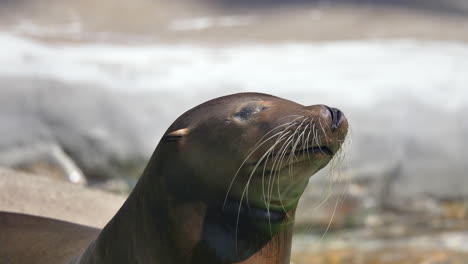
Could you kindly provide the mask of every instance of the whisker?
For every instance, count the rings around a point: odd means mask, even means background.
[[[230,191],[237,176],[241,169],[248,159],[252,156],[255,151],[268,141],[273,138],[282,133],[283,132],[279,132],[279,133],[273,135],[260,144],[257,145],[247,156],[241,164],[233,178],[229,186],[224,200],[223,207],[224,208],[226,202]]]
[[[327,233],[330,228],[336,213],[338,206],[342,205],[342,204],[346,198],[347,194],[347,190],[349,189],[349,181],[346,181],[345,185],[344,185],[342,190],[336,199],[336,200],[333,211],[326,229],[325,230],[323,235],[322,236],[321,240],[323,240]],[[335,179],[335,182],[339,182],[339,181],[341,178],[341,170],[340,172],[339,170],[337,179]],[[336,164],[332,164],[331,169],[332,170],[336,169],[335,168]],[[334,173],[334,171],[333,172],[330,173]]]
[[[272,181],[274,184],[274,180],[277,174],[279,174],[281,169],[279,161],[280,161],[281,157],[281,155],[286,148],[289,144],[294,136],[294,133],[288,137],[281,147],[279,151],[280,155],[276,155],[272,165],[271,171],[272,169],[273,173],[274,174],[270,174],[270,175],[267,188],[268,192],[269,202],[268,200],[267,210],[269,211],[270,206],[272,197],[272,191],[273,186]]]
[[[223,204],[223,209],[224,207],[226,202],[230,191],[239,172],[249,158],[253,155],[255,151],[268,141],[278,135],[282,135],[283,132],[293,125],[290,125],[296,120],[300,118],[300,117],[295,118],[295,119],[288,123],[282,124],[274,128],[267,133],[267,134],[276,129],[285,125],[289,125],[288,127],[276,134],[270,137],[262,142],[261,141],[265,136],[260,139],[255,145],[254,149],[250,152],[241,164],[235,174],[228,188]],[[293,116],[297,116],[295,115],[290,115]],[[261,142],[261,144],[258,143]]]
[[[268,187],[267,187],[270,199],[269,198],[269,203],[271,203],[271,196],[273,188],[272,181],[272,177],[273,179],[273,183],[276,176],[276,175],[280,173],[282,161],[281,164],[278,161],[282,159],[281,156],[282,156],[292,140],[296,132],[296,129],[293,134],[289,136],[280,148],[279,152],[278,150],[279,155],[275,155],[275,158],[272,165],[271,171],[274,171],[273,176],[271,173],[270,175],[268,183]],[[269,212],[270,205],[266,206]]]
[[[290,163],[289,168],[290,166],[290,177],[292,173],[292,167],[294,160],[298,160],[295,154],[297,147],[301,139],[303,139],[303,137],[306,131],[308,124],[303,130],[301,134],[298,137],[296,141],[293,145],[291,151],[292,155],[289,157],[288,162]],[[303,151],[304,153],[304,150]]]
[[[275,130],[284,126],[286,126],[290,124],[296,120],[300,118],[301,117],[298,117],[294,119],[290,122],[289,122],[279,125],[276,127],[272,129],[263,136],[254,146],[255,148],[259,143],[260,142],[264,139],[264,138]]]
[[[329,141],[325,130],[320,119],[318,120],[319,122],[319,124],[321,128],[326,141],[327,143]]]
[[[276,177],[279,181],[280,176],[279,175],[281,171],[281,170],[285,155],[286,155],[289,145],[293,142],[295,134],[297,133],[297,130],[294,131],[294,132],[288,139],[283,146],[281,153],[279,157],[279,162],[277,163],[279,167],[277,168],[279,168],[275,174],[273,176],[272,185],[271,183],[270,199],[270,203],[271,205],[271,200],[273,196],[274,182]],[[281,197],[279,197],[280,199],[280,203],[281,201]]]
[[[310,156],[309,145],[309,141],[310,135],[312,132],[314,128],[311,129],[310,128],[307,136],[307,137],[305,141],[306,141],[306,151],[309,162],[310,160]],[[314,119],[312,119],[309,124],[309,125],[312,124],[313,120]]]
[[[269,156],[274,147],[281,142],[285,135],[289,134],[291,131],[287,131],[290,127],[294,125],[294,121],[302,117],[300,116],[287,123],[278,126],[271,130],[275,130],[280,127],[287,126],[286,128],[270,137],[266,139],[261,142],[262,140],[265,136],[261,138],[258,142],[262,143],[256,143],[254,148],[247,156],[241,164],[233,178],[230,184],[228,189],[224,200],[223,207],[225,206],[229,193],[238,174],[246,162],[254,152],[264,144],[270,140],[275,137],[279,137],[270,149],[265,153],[263,155],[257,162],[248,179],[243,191],[240,199],[237,217],[236,222],[235,234],[235,238],[236,250],[237,250],[238,227],[241,209],[244,196],[246,196],[247,204],[248,206],[248,191],[251,179],[254,173],[260,164],[265,158]]]

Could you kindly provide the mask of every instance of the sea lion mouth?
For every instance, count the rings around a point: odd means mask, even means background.
[[[287,216],[287,214],[285,211],[280,212],[262,208],[256,207],[251,206],[244,203],[241,204],[238,200],[226,200],[222,207],[222,214],[231,219],[236,219],[239,217],[243,219],[247,219],[250,221],[254,222],[258,221],[274,223],[282,223]]]
[[[270,154],[274,157],[280,156],[288,157],[294,154],[296,156],[306,157],[312,155],[319,155],[331,158],[336,154],[327,146],[311,146],[313,147],[304,148],[296,150],[283,153],[278,152]],[[284,166],[278,167],[274,169],[263,168],[262,170],[259,170],[259,173],[266,174],[276,173],[282,170],[285,166],[289,166],[295,163],[299,163],[304,162],[308,159],[301,158],[298,160],[294,160],[290,163],[284,164]],[[247,163],[248,165],[256,167],[264,167],[266,162],[272,162],[265,159],[259,161],[255,161]]]
[[[295,155],[299,155],[303,154],[307,155],[308,154],[323,154],[329,156],[333,156],[334,154],[332,150],[329,147],[325,146],[311,146],[313,147],[304,148],[284,153],[274,153],[271,155],[276,156],[281,155],[288,156],[294,153]]]
[[[333,156],[334,154],[332,150],[326,146],[315,146],[317,147],[312,147],[294,151],[295,154],[299,154],[303,153],[308,154],[306,153],[313,154],[323,154],[329,156]]]

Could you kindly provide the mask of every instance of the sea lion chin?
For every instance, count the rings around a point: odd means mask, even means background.
[[[36,245],[27,260],[31,263],[40,263],[42,255],[47,252],[48,259],[42,263],[63,263],[63,258],[68,257],[71,263],[172,263],[192,264],[201,263],[235,263],[280,264],[289,263],[292,229],[296,207],[310,177],[328,164],[340,148],[346,136],[348,128],[347,119],[340,110],[322,105],[306,106],[270,95],[255,93],[241,93],[218,98],[204,103],[181,115],[164,134],[138,183],[123,206],[101,232],[87,230],[88,237],[80,237],[80,243],[66,243],[66,250],[55,242],[61,235],[72,242],[81,227],[60,224],[65,231],[72,228],[72,232],[53,232],[54,220],[44,219],[38,220],[31,216],[15,216],[14,219],[26,219],[30,222],[47,223],[37,225],[27,232],[44,234],[39,246],[36,242],[19,243],[19,236],[12,231],[22,229],[22,221],[6,221],[12,218],[11,214],[0,213],[0,226],[8,234],[0,237],[1,245],[13,245],[0,250],[0,258],[16,260],[12,254],[31,249],[27,245]]]

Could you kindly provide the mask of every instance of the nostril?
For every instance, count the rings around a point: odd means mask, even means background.
[[[330,112],[332,121],[331,128],[332,131],[336,130],[339,125],[342,118],[342,113],[339,109],[333,108],[327,106],[327,108],[329,111]]]
[[[342,112],[338,109],[334,108],[334,110],[336,113],[336,125],[340,125],[339,124],[342,118]]]

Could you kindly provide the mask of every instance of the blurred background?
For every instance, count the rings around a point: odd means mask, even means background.
[[[352,144],[338,170],[331,176],[327,169],[313,178],[301,202],[297,218],[292,260],[294,264],[323,263],[409,263],[413,264],[468,263],[468,79],[468,1],[464,0],[236,0],[137,0],[133,1],[113,0],[0,0],[0,168],[0,185],[0,209],[42,214],[98,226],[102,224],[85,217],[92,209],[89,201],[111,209],[107,212],[95,209],[94,216],[108,219],[135,183],[164,131],[180,114],[206,100],[231,93],[251,91],[268,93],[304,104],[325,104],[340,108],[350,120]],[[56,214],[48,206],[67,201],[72,196],[72,204],[60,205],[66,209]],[[61,182],[71,182],[81,187],[67,189]],[[54,178],[45,182],[32,174]],[[33,182],[35,190],[24,189]]]

